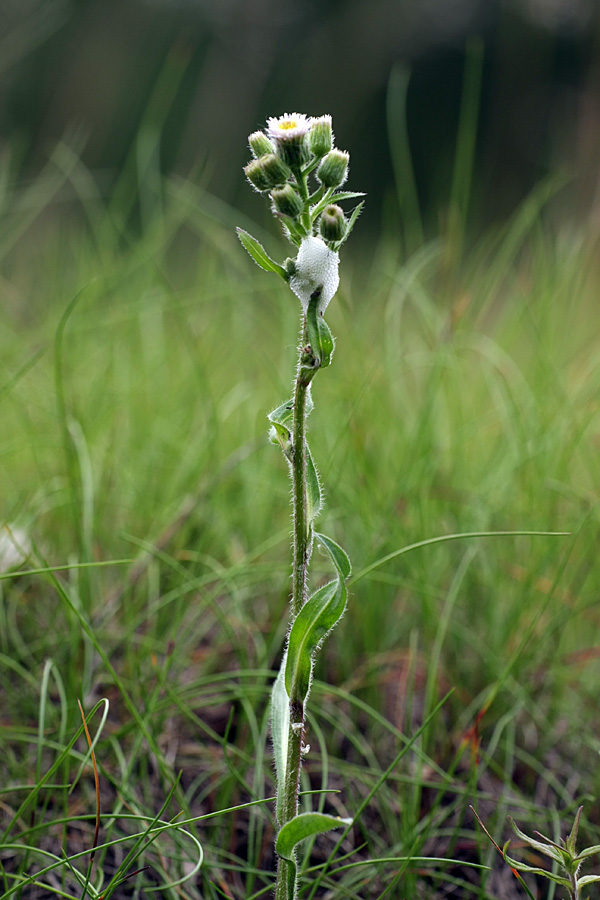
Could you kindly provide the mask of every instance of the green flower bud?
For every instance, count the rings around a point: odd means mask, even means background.
[[[327,188],[336,188],[342,185],[347,178],[349,162],[349,154],[343,151],[337,149],[333,149],[324,157],[317,170],[316,176],[323,186]]]
[[[291,171],[276,154],[271,153],[259,159],[271,184],[272,188],[285,184],[291,175]]]
[[[285,165],[279,157],[272,153],[266,155],[251,161],[244,169],[246,176],[251,183],[258,191],[263,192],[271,190],[275,187],[282,185],[286,182],[291,173],[290,169]]]
[[[250,148],[255,158],[259,158],[275,152],[275,146],[262,131],[256,131],[250,135],[248,139]]]
[[[260,192],[264,192],[270,190],[272,186],[267,178],[260,160],[254,159],[244,167],[244,172],[247,178],[255,189]]]
[[[320,221],[320,234],[325,241],[334,243],[343,239],[347,229],[347,222],[342,209],[337,205],[333,204],[326,207],[322,214]]]
[[[290,184],[285,184],[283,187],[273,190],[271,194],[274,210],[278,213],[293,218],[297,218],[304,210],[304,203],[299,195]]]
[[[297,169],[309,162],[311,157],[306,135],[298,138],[277,140],[276,145],[276,151],[278,156],[282,162],[293,170]]]
[[[312,152],[317,158],[321,158],[331,150],[333,146],[332,117],[329,115],[325,115],[312,120],[311,130],[309,136],[309,146]]]

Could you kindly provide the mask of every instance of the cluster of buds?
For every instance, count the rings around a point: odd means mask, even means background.
[[[335,147],[331,115],[312,118],[295,113],[277,118],[268,118],[266,131],[256,131],[249,136],[249,144],[254,158],[243,169],[254,190],[269,195],[273,214],[281,221],[287,237],[299,247],[304,237],[319,236],[333,250],[337,250],[349,233],[349,223],[339,205],[332,201],[335,193],[347,179],[350,154]],[[308,177],[313,173],[316,180],[316,190],[309,194]]]
[[[255,190],[269,197],[272,213],[280,222],[287,238],[300,249],[296,258],[279,266],[268,258],[264,250],[255,239],[237,229],[243,244],[258,265],[281,275],[300,299],[306,312],[310,298],[319,292],[319,312],[323,312],[338,287],[339,249],[348,237],[362,207],[360,202],[348,219],[338,204],[342,200],[364,196],[357,192],[340,191],[348,176],[349,154],[335,147],[331,115],[312,117],[296,113],[268,119],[266,131],[257,131],[248,136],[253,158],[244,168],[245,175]]]

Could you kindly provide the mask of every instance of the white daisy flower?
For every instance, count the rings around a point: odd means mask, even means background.
[[[295,263],[295,271],[289,282],[291,289],[301,301],[302,307],[306,311],[312,294],[320,288],[321,294],[318,309],[323,313],[336,292],[339,285],[339,257],[338,253],[330,249],[320,237],[310,236],[303,239]]]
[[[287,113],[280,117],[270,117],[267,121],[267,135],[271,138],[277,140],[295,140],[303,137],[310,131],[312,120],[305,115],[296,113],[290,114]]]

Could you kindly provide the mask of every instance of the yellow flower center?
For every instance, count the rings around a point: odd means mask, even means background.
[[[278,127],[282,130],[294,130],[297,126],[297,122],[292,119],[280,123]]]

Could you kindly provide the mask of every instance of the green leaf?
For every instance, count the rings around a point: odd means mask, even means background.
[[[508,865],[519,872],[524,872],[530,874],[535,874],[540,875],[566,888],[570,888],[570,883],[569,879],[560,876],[542,868],[529,866],[519,861],[513,859],[503,852],[503,858]]]
[[[313,521],[321,510],[323,503],[319,477],[309,448],[306,444],[306,470],[307,492],[307,515],[309,526]]]
[[[315,653],[323,640],[337,623],[344,611],[347,600],[347,591],[345,583],[351,572],[351,563],[345,551],[332,539],[320,533],[315,533],[314,537],[328,552],[338,573],[337,579],[319,588],[307,601],[298,614],[292,625],[288,643],[288,656],[286,665],[285,684],[290,698],[304,702],[310,688]]]
[[[311,208],[310,212],[311,218],[313,222],[328,205],[341,201],[365,196],[365,192],[361,192],[339,191],[341,192],[333,193],[327,192],[326,196],[321,201]]]
[[[285,269],[270,258],[261,244],[254,237],[244,230],[238,227],[236,230],[239,240],[256,264],[266,271],[278,274],[283,280],[288,281],[288,275]]]
[[[575,858],[578,862],[591,856],[600,854],[600,845],[595,845],[590,847],[586,848],[579,852]]]
[[[268,414],[268,419],[272,424],[275,435],[275,441],[280,443],[285,453],[285,446],[291,441],[291,432],[293,421],[293,399],[289,400]]]
[[[322,289],[317,289],[311,295],[306,312],[306,328],[308,343],[310,346],[312,358],[310,364],[313,368],[321,366],[322,355],[321,348],[320,335],[317,322],[320,317],[319,306]]]
[[[292,819],[282,827],[277,837],[275,848],[278,855],[284,859],[294,862],[293,851],[296,845],[303,840],[309,837],[327,832],[337,828],[352,824],[352,819],[337,817],[320,813],[308,812],[299,815]]]
[[[328,537],[320,533],[315,533],[316,540],[327,549],[336,568],[343,579],[347,579],[352,572],[350,559],[340,545]]]
[[[321,313],[317,318],[317,327],[320,351],[320,363],[322,369],[330,365],[335,345],[333,336]]]
[[[508,849],[511,841],[507,841],[504,845],[501,852],[504,860],[507,864],[517,871],[541,875],[563,886],[569,887],[569,880],[556,874],[550,872],[546,869],[530,866],[518,860],[516,860],[508,856]]]
[[[539,852],[555,860],[561,867],[563,863],[563,858],[560,849],[548,843],[544,843],[529,836],[520,830],[512,818],[508,817],[512,828],[515,833],[520,839],[528,844]]]
[[[593,883],[600,882],[600,875],[589,875],[577,879],[578,887]]]
[[[346,603],[347,592],[344,584],[338,579],[319,588],[306,602],[294,620],[289,636],[285,680],[285,685],[291,699],[304,702],[309,691],[312,673],[314,655],[320,644],[327,634],[335,625],[343,613]]]
[[[287,765],[287,760],[290,716],[289,709],[289,698],[285,686],[285,677],[286,655],[284,655],[279,672],[273,686],[271,697],[271,728],[277,783],[277,807],[276,812],[278,821],[281,821],[282,811],[280,807],[283,806],[285,777]]]
[[[331,196],[330,200],[334,200],[339,201],[347,199],[351,199],[365,196],[365,192],[359,192],[343,191],[345,192],[340,191],[335,193]]]
[[[364,206],[364,201],[363,201],[357,205],[353,211],[348,222],[348,225],[344,236],[337,246],[339,248],[347,240],[350,235],[355,224]]]
[[[268,419],[271,423],[279,436],[286,441],[290,441],[293,426],[294,406],[294,400],[290,399],[268,414]],[[314,406],[310,391],[306,395],[305,412],[308,417]]]

